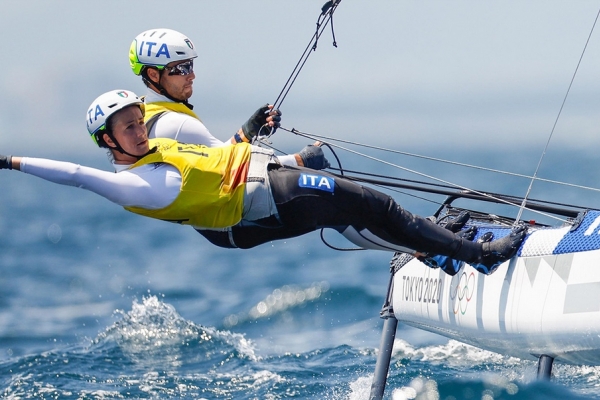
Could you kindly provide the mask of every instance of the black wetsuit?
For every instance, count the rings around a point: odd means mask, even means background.
[[[467,261],[475,260],[482,255],[481,244],[463,240],[450,231],[445,229],[426,219],[406,211],[389,196],[378,191],[328,173],[299,167],[277,166],[270,167],[269,176],[272,193],[278,212],[278,218],[270,218],[259,222],[261,226],[234,226],[230,232],[200,231],[210,242],[223,247],[250,248],[269,241],[294,237],[322,228],[332,228],[341,232],[350,225],[357,231],[367,230],[384,241],[421,252],[446,255]]]

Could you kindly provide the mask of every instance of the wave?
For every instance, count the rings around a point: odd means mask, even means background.
[[[175,363],[180,363],[176,360],[182,356],[177,353],[190,348],[200,354],[204,354],[201,358],[210,358],[206,355],[215,353],[224,354],[232,351],[237,356],[253,360],[257,360],[252,342],[246,339],[244,335],[227,331],[222,331],[212,327],[205,327],[186,320],[180,316],[172,305],[162,302],[155,296],[143,297],[141,303],[134,299],[131,311],[126,313],[118,309],[115,314],[120,315],[121,319],[102,333],[92,342],[94,346],[100,347],[115,343],[124,353],[133,358],[154,358],[161,355],[173,359]]]
[[[117,320],[85,345],[68,346],[59,350],[10,359],[0,363],[0,397],[10,399],[135,399],[178,399],[233,398],[240,399],[297,397],[306,399],[355,400],[368,398],[377,354],[375,348],[344,345],[302,352],[284,352],[263,356],[257,355],[257,345],[243,334],[213,327],[201,326],[182,317],[172,305],[166,303],[155,295],[133,301],[130,311],[117,310],[114,314]],[[600,383],[600,368],[555,365],[555,379],[551,382],[534,381],[536,362],[516,359],[485,351],[453,341],[437,345],[413,346],[404,340],[396,340],[386,396],[395,400],[408,399],[561,399],[598,398],[596,389]],[[251,307],[257,311],[262,301],[276,314],[308,304],[317,304],[331,294],[328,284],[322,283],[303,287],[291,286],[275,291]],[[365,332],[364,322],[359,321],[345,328]],[[323,332],[335,336],[344,334],[341,329]],[[352,298],[351,290],[345,290],[342,298]],[[262,320],[264,312],[256,316],[255,322]]]

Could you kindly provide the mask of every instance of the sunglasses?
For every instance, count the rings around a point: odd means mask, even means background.
[[[168,75],[178,75],[185,76],[190,74],[193,73],[193,60],[190,60],[179,64],[172,67],[166,67],[165,65],[164,69],[168,72]]]

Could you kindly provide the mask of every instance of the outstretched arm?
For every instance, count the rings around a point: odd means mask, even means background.
[[[0,156],[0,168],[15,169],[55,183],[82,188],[93,192],[121,206],[134,206],[152,209],[156,209],[164,207],[171,203],[178,194],[181,183],[181,177],[178,171],[173,167],[163,164],[158,167],[146,168],[142,167],[117,173],[109,172],[72,163],[38,158]]]

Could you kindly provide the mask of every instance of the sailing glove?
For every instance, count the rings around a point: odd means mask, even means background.
[[[327,168],[331,165],[325,157],[321,146],[309,145],[305,147],[298,153],[302,160],[304,167],[316,170],[320,170],[326,168]]]
[[[491,241],[493,235],[484,236],[477,242],[482,241],[483,254],[478,263],[470,263],[474,268],[483,274],[490,275],[503,263],[516,255],[527,235],[527,227],[523,223],[514,227],[509,235],[495,241]]]
[[[270,109],[268,103],[255,112],[242,126],[242,130],[246,138],[251,141],[257,136],[265,136],[271,133],[271,129],[269,129],[267,118],[271,116],[274,124],[272,128],[275,129],[280,127],[281,113],[279,110],[274,110]],[[270,115],[271,111],[276,113],[274,115]]]
[[[9,156],[0,155],[0,169],[7,169],[11,170],[12,168],[12,156],[9,155]]]
[[[470,218],[470,213],[467,211],[461,211],[454,219],[447,222],[443,225],[444,227],[454,233],[458,232],[463,228]]]

